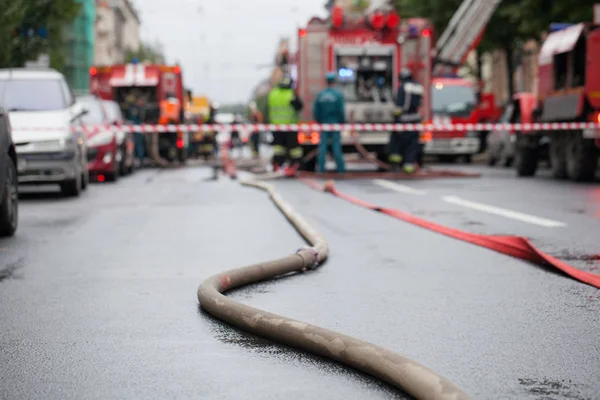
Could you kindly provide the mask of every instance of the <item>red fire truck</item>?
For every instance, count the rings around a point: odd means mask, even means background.
[[[391,7],[375,8],[363,15],[346,14],[342,7],[334,7],[329,19],[312,18],[306,27],[298,31],[298,51],[296,59],[298,75],[298,92],[307,104],[302,114],[301,122],[312,122],[312,104],[318,92],[324,88],[324,75],[326,71],[337,71],[339,86],[344,95],[348,122],[363,123],[390,123],[393,119],[394,98],[399,84],[397,77],[401,68],[410,68],[416,81],[424,85],[425,91],[422,112],[425,122],[454,123],[474,123],[493,120],[499,116],[500,110],[495,106],[493,96],[485,94],[478,99],[472,83],[464,79],[432,76],[438,64],[447,63],[449,71],[454,73],[465,60],[467,55],[480,41],[487,21],[500,0],[474,4],[468,0],[463,4],[436,45],[434,54],[432,22],[423,18],[412,18],[402,21]],[[425,132],[421,134],[422,153],[438,155],[450,159],[465,155],[469,161],[472,155],[483,151],[484,132]],[[376,153],[379,160],[386,161],[389,132],[359,132],[358,141],[370,152]],[[309,150],[319,144],[318,132],[299,132],[299,142]],[[353,152],[353,139],[350,132],[342,132],[343,152]]]
[[[550,33],[544,42],[540,51],[538,62],[537,108],[523,118],[543,123],[560,122],[593,122],[600,123],[600,39],[600,25],[581,23],[574,25],[561,24]],[[516,168],[519,176],[533,176],[537,170],[542,144],[549,139],[549,155],[553,176],[558,179],[569,178],[575,181],[594,181],[600,153],[600,130],[592,128],[576,130],[559,130],[540,132],[517,132],[516,147]]]
[[[144,123],[151,124],[157,124],[159,119],[159,103],[170,93],[175,95],[182,106],[180,121],[184,120],[184,91],[181,68],[177,66],[156,65],[132,63],[128,64],[105,66],[95,66],[90,69],[90,90],[102,98],[108,100],[115,100],[120,106],[124,115],[128,116],[128,108],[131,104],[132,98],[141,98],[145,101]],[[185,162],[187,158],[188,136],[185,132],[168,132],[159,134],[159,152],[161,157],[171,161]]]
[[[430,77],[428,65],[430,58],[426,56],[430,47],[431,23],[424,19],[411,19],[402,24],[398,15],[391,9],[375,11],[365,15],[345,15],[342,7],[334,7],[330,20],[312,18],[306,27],[298,31],[298,50],[296,58],[298,92],[306,105],[301,115],[301,122],[312,122],[312,106],[318,92],[325,88],[325,72],[334,71],[338,74],[338,87],[344,95],[346,106],[347,122],[362,123],[393,123],[394,98],[398,87],[398,75],[401,67],[406,66],[412,69],[417,80],[428,86]],[[374,132],[358,132],[358,142],[368,151],[376,154],[379,160],[387,162],[387,145],[389,141],[389,132],[378,131]],[[299,143],[309,151],[316,147],[319,141],[319,132],[299,132]],[[345,153],[356,151],[352,132],[342,132],[342,145]],[[306,168],[315,169],[314,161]],[[428,104],[426,92],[425,99],[426,109]]]

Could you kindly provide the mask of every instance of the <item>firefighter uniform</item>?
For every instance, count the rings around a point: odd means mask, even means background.
[[[298,113],[303,107],[302,102],[296,94],[292,87],[290,78],[284,78],[281,83],[270,92],[268,98],[268,119],[271,124],[294,124],[298,123]],[[282,131],[273,132],[273,157],[272,162],[275,169],[279,169],[287,160],[291,165],[300,163],[303,156],[303,150],[298,143],[297,132],[290,130]]]
[[[418,111],[421,104],[424,90],[423,86],[413,80],[412,75],[409,70],[403,69],[400,75],[401,84],[398,90],[396,101],[396,107],[394,113],[396,123],[422,123],[422,118]],[[411,173],[416,170],[416,166],[419,148],[419,131],[406,131],[402,132],[392,132],[389,145],[389,162],[397,170],[403,163],[405,172]]]
[[[256,103],[250,103],[250,122],[253,124],[263,124],[263,117],[262,113],[258,109]],[[251,148],[254,158],[259,158],[260,154],[259,155],[260,139],[260,132],[251,132],[250,141]]]
[[[333,73],[328,73],[326,76],[328,87],[319,93],[316,98],[314,105],[313,114],[315,121],[321,124],[340,124],[345,123],[345,111],[343,95],[337,90],[333,88],[337,76]],[[341,173],[345,171],[345,167],[341,142],[341,133],[338,131],[322,131],[320,137],[318,159],[318,164],[319,172],[325,172],[326,156],[329,143],[331,141],[332,150],[336,163],[337,171]]]
[[[178,99],[174,97],[169,97],[161,101],[159,106],[160,110],[159,124],[179,123],[182,109]]]

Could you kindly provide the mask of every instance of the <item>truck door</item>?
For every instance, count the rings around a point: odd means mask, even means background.
[[[597,28],[587,35],[587,49],[586,56],[587,60],[586,67],[586,92],[591,106],[595,109],[600,109],[600,74],[597,73],[600,71],[600,28]]]

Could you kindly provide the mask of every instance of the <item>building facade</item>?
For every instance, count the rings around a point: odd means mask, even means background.
[[[65,77],[75,92],[85,92],[89,90],[89,70],[94,60],[95,34],[94,29],[96,14],[95,0],[78,0],[81,6],[79,14],[73,23],[65,29],[65,42],[64,53],[65,57],[64,70]]]
[[[138,14],[131,1],[132,0],[95,0],[96,4],[96,23],[95,30],[96,40],[94,60],[94,64],[99,65],[107,65],[124,62],[126,56],[129,51],[138,51],[141,45],[140,32],[141,21]]]

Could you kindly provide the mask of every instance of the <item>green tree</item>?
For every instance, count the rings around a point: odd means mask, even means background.
[[[574,3],[552,0],[503,0],[487,25],[483,39],[478,47],[479,67],[481,66],[481,55],[489,51],[500,49],[504,51],[507,57],[507,72],[512,78],[515,67],[519,62],[519,58],[524,42],[528,39],[539,39],[541,34],[548,29],[549,24],[553,22],[569,22],[573,23],[592,20],[593,12],[593,4],[599,0],[580,0]],[[443,32],[452,16],[463,0],[394,0],[394,4],[402,17],[420,17],[427,16],[433,23],[438,36]],[[510,94],[514,93],[513,80],[508,78]],[[478,68],[479,73],[482,68]]]
[[[36,59],[42,53],[50,54],[52,67],[60,69],[64,60],[63,48],[64,42],[64,31],[66,26],[74,21],[80,9],[80,4],[75,0],[0,0],[0,47],[0,67],[21,67],[27,61]],[[46,37],[40,37],[38,32],[43,29],[46,33]],[[30,31],[34,35],[29,35]]]
[[[136,59],[141,62],[149,62],[153,64],[164,64],[166,61],[161,44],[157,42],[158,43],[153,44],[143,43],[137,51],[127,51],[125,57],[125,62],[129,63]]]

